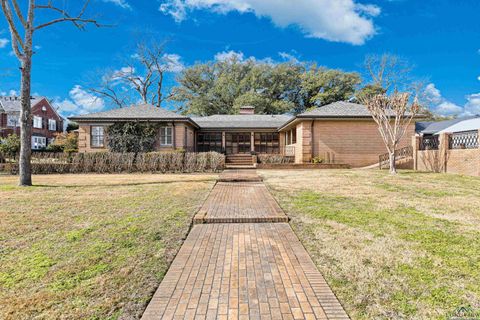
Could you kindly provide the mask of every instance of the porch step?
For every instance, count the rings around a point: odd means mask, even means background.
[[[230,169],[234,170],[243,169],[256,169],[256,166],[252,164],[246,165],[228,164],[226,164],[225,167],[225,169]]]
[[[253,160],[253,156],[251,155],[245,154],[247,155],[241,154],[238,154],[234,155],[227,155],[226,158],[226,163],[227,165],[244,166],[252,166],[254,165]]]

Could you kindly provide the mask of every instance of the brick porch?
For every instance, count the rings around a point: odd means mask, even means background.
[[[287,218],[263,184],[258,182],[218,182],[199,213],[197,222],[208,222],[194,226],[148,306],[142,318],[146,320],[153,319],[350,319],[288,224],[283,222],[247,223],[256,219],[268,221],[268,217]],[[233,175],[241,181],[242,171],[233,172],[227,172],[220,179]],[[254,171],[249,170],[244,177],[246,180],[258,177]],[[245,223],[217,223],[221,221],[236,221],[236,218]]]

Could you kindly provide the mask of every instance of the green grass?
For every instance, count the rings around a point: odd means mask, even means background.
[[[480,311],[480,179],[470,177],[418,174],[404,171],[395,178],[378,171],[333,171],[304,174],[270,172],[264,171],[263,175],[274,194],[292,218],[292,226],[304,244],[353,319],[398,319],[446,319],[457,307],[468,306]]]
[[[16,180],[11,177],[1,177],[0,202],[0,319],[124,319],[139,318],[174,257],[188,231],[192,216],[203,201],[214,183],[214,176],[202,175],[161,176],[145,175],[35,176],[38,187],[20,188],[15,186]]]

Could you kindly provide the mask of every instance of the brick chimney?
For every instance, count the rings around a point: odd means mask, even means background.
[[[255,114],[255,107],[253,106],[243,106],[241,107],[240,108],[240,115],[251,115]]]

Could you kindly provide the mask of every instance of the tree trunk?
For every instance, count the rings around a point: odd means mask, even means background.
[[[397,174],[396,164],[396,160],[395,151],[391,152],[389,152],[389,163],[390,171],[389,171],[391,175]]]
[[[30,54],[26,51],[25,57],[22,62],[21,77],[21,94],[20,133],[21,144],[19,160],[19,175],[20,177],[19,186],[32,186],[31,171],[31,139],[32,127],[31,104],[31,65],[32,59]]]

